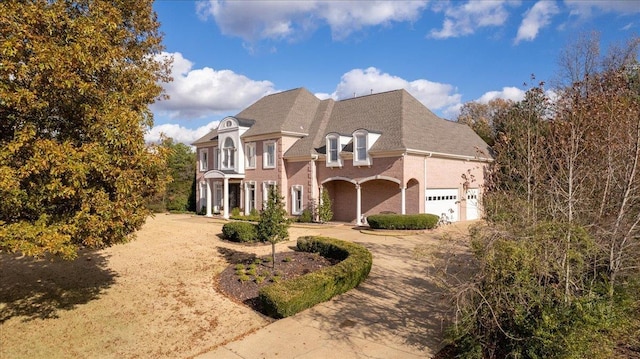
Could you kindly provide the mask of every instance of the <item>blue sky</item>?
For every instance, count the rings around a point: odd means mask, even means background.
[[[154,142],[162,132],[180,142],[189,143],[204,135],[226,115],[233,115],[265,95],[302,86],[319,97],[339,99],[404,88],[438,115],[454,120],[461,105],[470,101],[486,102],[497,97],[515,100],[521,99],[533,73],[538,81],[552,83],[558,76],[558,58],[561,51],[580,36],[598,31],[604,52],[611,44],[622,44],[632,36],[640,34],[640,1],[569,0],[559,1],[304,1],[234,1],[216,0],[204,1],[156,0],[154,6],[164,34],[165,56],[173,56],[172,82],[162,85],[170,98],[152,105],[156,126],[147,134],[147,140]]]

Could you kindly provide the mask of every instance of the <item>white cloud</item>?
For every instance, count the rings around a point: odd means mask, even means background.
[[[337,86],[336,91],[329,96],[335,99],[341,99],[364,95],[399,89],[405,89],[431,110],[436,110],[460,103],[461,95],[455,92],[456,88],[451,85],[429,81],[424,79],[410,81],[385,73],[374,67],[370,67],[364,70],[360,69],[354,69],[346,73],[342,76],[341,81]],[[317,94],[321,96],[326,96],[326,94]]]
[[[513,2],[503,1],[495,1],[473,0],[459,6],[454,6],[448,5],[444,7],[445,19],[441,30],[433,29],[430,33],[430,37],[438,39],[444,39],[452,37],[458,37],[473,34],[478,28],[493,26],[502,26],[507,20],[509,15],[506,7]],[[435,8],[434,11],[440,11],[440,8]]]
[[[565,0],[565,4],[570,10],[570,14],[583,18],[592,17],[593,11],[600,12],[610,12],[619,13],[625,15],[640,13],[640,7],[637,1],[623,0],[610,0],[606,1],[598,0]]]
[[[193,70],[193,63],[183,57],[181,53],[164,53],[160,56],[173,56],[172,75],[174,81],[162,85],[170,98],[153,104],[151,109],[157,114],[166,115],[171,118],[200,118],[225,112],[240,110],[262,97],[275,91],[272,83],[268,81],[256,81],[229,70],[221,70],[217,71],[208,67]]]
[[[216,120],[195,129],[190,129],[178,124],[164,124],[153,127],[145,136],[145,142],[158,142],[163,134],[168,137],[172,138],[176,142],[180,142],[189,145],[196,140],[204,136],[213,129],[217,127],[219,121]]]
[[[393,22],[415,21],[426,6],[427,1],[326,1],[242,1],[211,0],[198,3],[197,10],[202,18],[212,17],[224,34],[238,36],[248,41],[254,41],[263,39],[284,40],[296,40],[315,30],[320,24],[325,23],[330,26],[334,38],[341,39],[346,37],[353,32],[369,26],[388,25]]]
[[[516,44],[523,40],[531,41],[531,40],[535,39],[540,29],[548,25],[549,25],[551,19],[554,15],[558,14],[559,10],[555,2],[546,0],[539,1],[525,13],[523,20],[518,30],[515,42]]]
[[[490,91],[485,93],[476,100],[474,101],[481,103],[487,103],[493,100],[498,98],[507,100],[511,100],[515,102],[523,100],[525,96],[525,91],[515,87],[503,87],[502,91]]]

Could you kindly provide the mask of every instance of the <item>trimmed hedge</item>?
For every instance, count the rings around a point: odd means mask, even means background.
[[[366,248],[358,244],[327,237],[312,236],[298,237],[297,246],[301,251],[318,253],[324,257],[340,260],[337,264],[293,279],[281,282],[262,288],[259,293],[259,298],[266,314],[275,318],[282,318],[290,316],[309,308],[319,303],[327,301],[336,295],[341,294],[359,285],[369,274],[372,264],[372,255]]]
[[[372,229],[412,230],[432,229],[436,227],[439,219],[439,217],[433,214],[411,214],[407,215],[391,214],[380,214],[376,215],[367,216],[367,222]]]
[[[257,228],[256,224],[248,222],[230,222],[223,225],[222,232],[225,239],[236,242],[253,242],[257,241]]]

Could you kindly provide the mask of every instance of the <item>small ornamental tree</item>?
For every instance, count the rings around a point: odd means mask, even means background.
[[[275,268],[275,244],[281,241],[288,240],[289,236],[288,232],[289,222],[286,210],[284,207],[283,197],[279,195],[278,189],[274,187],[269,190],[268,200],[265,208],[261,214],[258,226],[258,238],[263,242],[267,241],[271,243],[272,247],[272,268]]]
[[[320,223],[325,223],[329,221],[333,218],[332,205],[331,200],[329,194],[327,190],[322,190],[321,201],[318,210],[318,214]]]

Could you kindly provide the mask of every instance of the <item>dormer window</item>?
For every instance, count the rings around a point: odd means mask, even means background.
[[[354,135],[355,149],[355,155],[354,159],[357,163],[358,162],[366,161],[367,157],[367,139],[366,134],[362,133],[359,133]]]
[[[326,163],[327,167],[341,167],[341,162],[339,154],[341,149],[340,137],[335,134],[331,134],[326,136]]]
[[[372,166],[372,159],[369,154],[369,150],[371,147],[377,140],[381,135],[378,133],[370,132],[363,129],[354,131],[352,135],[353,147],[353,166]]]
[[[236,150],[234,142],[230,137],[227,137],[224,143],[224,146],[222,152],[222,163],[223,169],[235,169],[235,152]]]

